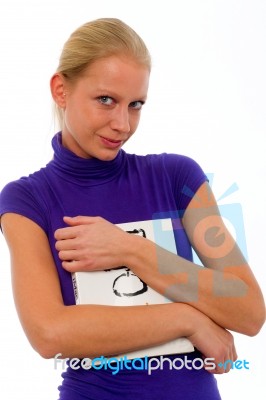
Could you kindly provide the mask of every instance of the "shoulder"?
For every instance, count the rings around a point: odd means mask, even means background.
[[[7,196],[19,194],[22,195],[32,195],[34,191],[34,187],[38,187],[38,182],[41,183],[42,179],[42,175],[43,169],[40,170],[35,172],[27,176],[23,176],[20,178],[16,180],[10,182],[6,184],[3,188],[0,193],[0,199],[1,201]]]
[[[43,215],[45,215],[45,206],[42,200],[41,194],[42,190],[41,184],[42,178],[42,169],[26,177],[21,177],[20,179],[12,181],[6,184],[2,189],[0,193],[0,216],[6,213],[15,213],[20,214],[33,220],[37,223],[45,230],[45,224]]]
[[[149,179],[158,184],[157,188],[161,188],[162,183],[168,184],[176,200],[176,205],[178,210],[185,210],[197,191],[203,183],[207,181],[207,177],[200,165],[195,160],[190,157],[183,155],[171,153],[162,153],[160,154],[150,154],[143,156],[133,155],[129,155],[129,163],[133,163],[137,165],[138,174],[143,179]]]
[[[197,161],[188,156],[179,154],[171,153],[161,153],[159,154],[149,154],[145,155],[127,154],[127,158],[130,164],[134,164],[133,163],[141,167],[147,167],[152,168],[159,169],[163,168],[163,170],[169,173],[177,173],[186,175],[192,171],[202,171],[201,167]]]
[[[9,199],[15,197],[15,198],[20,196],[24,197],[25,196],[31,192],[31,185],[28,177],[21,177],[20,179],[7,183],[3,188],[0,193],[0,204],[2,208],[4,202]]]

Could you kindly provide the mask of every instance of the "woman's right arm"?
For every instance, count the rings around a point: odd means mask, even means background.
[[[19,317],[26,334],[33,348],[45,358],[51,358],[60,352],[63,358],[70,357],[96,357],[102,355],[107,356],[132,351],[157,345],[179,337],[189,337],[195,346],[207,357],[215,357],[220,361],[236,358],[232,335],[227,331],[220,327],[199,311],[188,305],[179,303],[170,303],[159,305],[121,307],[90,305],[64,306],[62,297],[59,280],[47,237],[42,229],[35,223],[29,219],[17,214],[8,213],[1,216],[1,226],[10,251],[14,299]]]

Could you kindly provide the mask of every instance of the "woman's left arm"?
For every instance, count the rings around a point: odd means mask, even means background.
[[[142,252],[139,247],[135,254],[138,259],[142,257],[142,262],[133,261],[130,266],[133,271],[150,286],[173,301],[187,303],[202,312],[219,325],[227,329],[252,336],[256,335],[264,324],[265,318],[265,306],[261,290],[248,264],[234,239],[226,227],[220,214],[216,201],[208,183],[204,183],[198,190],[189,205],[184,215],[182,222],[191,244],[201,260],[204,268],[165,250],[160,247],[149,244],[150,249],[148,252],[148,244],[142,243]],[[151,268],[155,269],[156,273],[150,274]],[[146,256],[143,260],[146,246]]]

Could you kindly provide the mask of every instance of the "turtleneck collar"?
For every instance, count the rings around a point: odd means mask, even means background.
[[[79,184],[94,185],[107,182],[113,179],[119,174],[125,163],[125,152],[121,149],[114,160],[108,161],[104,161],[94,158],[86,159],[78,156],[66,148],[62,144],[62,133],[58,132],[52,139],[52,145],[54,152],[54,157],[47,167],[53,168],[53,172],[62,178],[69,181],[78,183]]]

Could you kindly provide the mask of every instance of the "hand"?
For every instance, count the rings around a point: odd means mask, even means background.
[[[62,261],[62,266],[70,272],[81,271],[91,271],[109,269],[124,265],[127,240],[127,233],[113,224],[100,217],[94,217],[79,216],[75,217],[64,217],[64,222],[70,226],[56,230],[54,235],[56,240],[55,246],[59,253],[59,257]]]
[[[196,321],[196,326],[195,330],[188,338],[193,344],[202,354],[204,358],[214,358],[216,366],[215,369],[211,370],[208,369],[209,372],[219,374],[226,373],[230,370],[232,366],[232,362],[236,361],[237,357],[236,349],[235,348],[233,335],[227,330],[214,323],[211,319],[200,313],[199,316],[199,320]],[[224,364],[227,360],[226,367],[225,369]],[[218,366],[221,362],[223,366]]]

